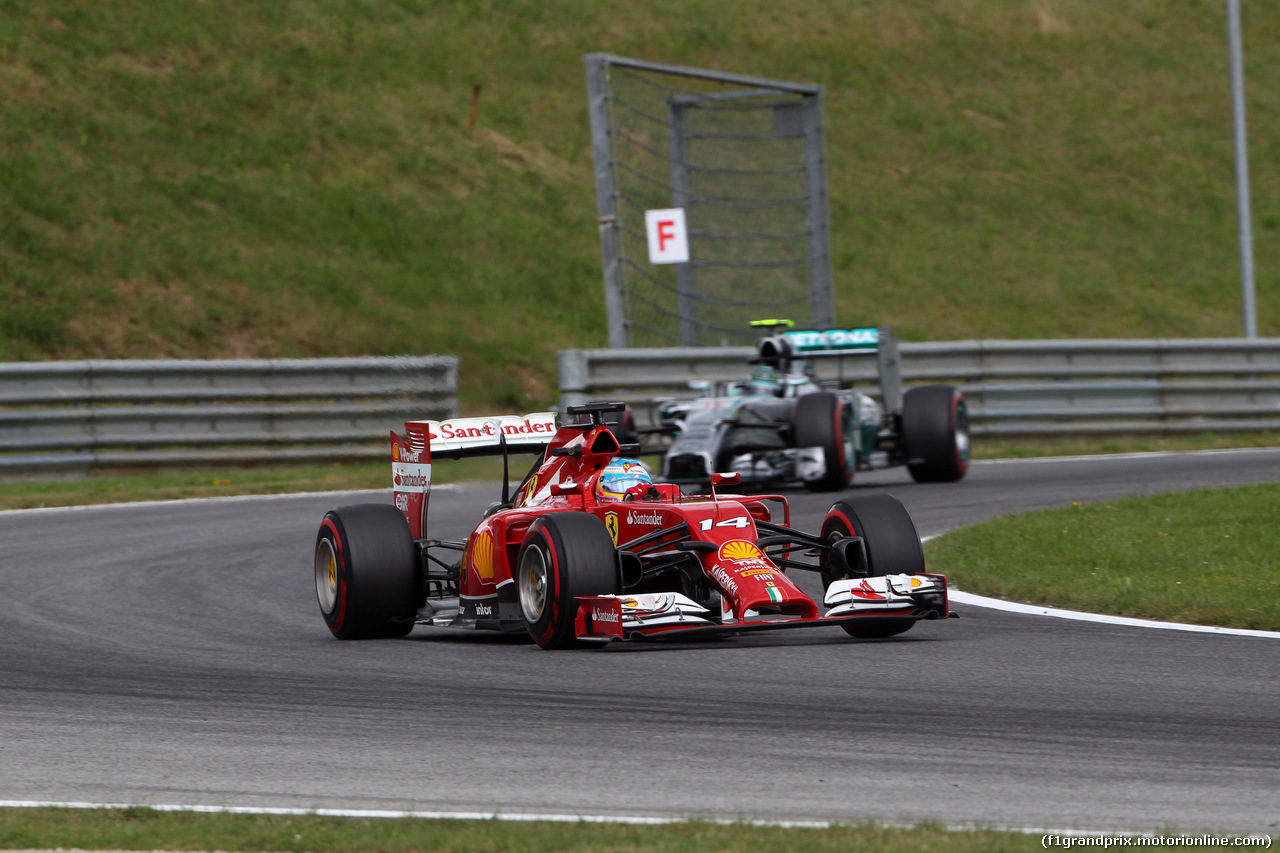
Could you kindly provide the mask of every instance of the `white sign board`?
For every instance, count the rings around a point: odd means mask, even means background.
[[[645,218],[650,264],[663,264],[686,263],[690,260],[684,208],[647,210]]]

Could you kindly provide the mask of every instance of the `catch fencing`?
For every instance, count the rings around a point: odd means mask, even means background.
[[[1280,339],[1177,339],[1173,340],[975,341],[900,343],[900,369],[903,384],[954,383],[965,393],[974,436],[989,437],[1263,431],[1280,428]],[[751,347],[643,349],[567,350],[559,354],[561,406],[591,399],[622,399],[631,402],[641,423],[648,424],[648,401],[654,396],[690,396],[690,381],[723,382],[746,378]],[[876,359],[845,359],[817,363],[820,377],[863,389],[878,396]]]
[[[321,462],[389,458],[388,433],[408,419],[450,417],[457,413],[457,360],[450,356],[388,358],[148,361],[112,360],[0,364],[0,474],[82,474],[96,469],[285,462]]]
[[[603,53],[585,56],[610,346],[617,347],[749,343],[748,321],[766,317],[800,317],[822,329],[833,324],[822,86],[647,62]],[[646,210],[684,210],[690,260],[672,264],[650,264],[645,229]]]

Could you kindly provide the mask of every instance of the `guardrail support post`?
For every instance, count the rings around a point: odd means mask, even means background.
[[[558,356],[560,403],[560,413],[566,413],[569,406],[581,405],[589,401],[589,362],[587,350],[561,350]]]

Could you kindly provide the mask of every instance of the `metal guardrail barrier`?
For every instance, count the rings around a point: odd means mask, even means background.
[[[457,414],[457,360],[448,356],[390,358],[148,361],[118,360],[0,364],[0,473],[83,473],[98,468],[261,462],[314,462],[386,458],[389,429],[402,427],[405,419],[450,417]]]
[[[1087,434],[1257,431],[1280,428],[1280,339],[1168,339],[1148,340],[955,341],[900,344],[901,373],[904,384],[945,383],[958,385],[966,395],[974,435],[988,437]],[[656,396],[689,396],[689,381],[727,382],[746,378],[751,347],[706,348],[562,350],[559,358],[561,406],[592,399],[621,398],[633,404],[638,420],[647,424],[649,399]],[[875,361],[851,359],[844,363],[816,362],[819,377],[877,393]]]

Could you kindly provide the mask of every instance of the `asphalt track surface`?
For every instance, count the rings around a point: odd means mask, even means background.
[[[325,510],[340,503],[390,499],[383,493],[239,499],[0,514],[0,799],[229,806],[530,812],[563,814],[892,821],[1138,831],[1164,829],[1277,833],[1280,814],[1280,640],[1114,627],[964,607],[962,619],[923,624],[891,641],[855,641],[833,627],[695,644],[616,644],[605,649],[552,653],[498,636],[419,627],[407,640],[342,643],[331,638],[317,611],[310,565],[316,525]],[[884,489],[907,502],[924,536],[1009,511],[1141,493],[1280,480],[1280,450],[979,465],[961,485],[919,486],[897,470],[859,477],[858,490]],[[432,502],[433,536],[463,536],[494,489],[474,486],[437,489]],[[831,499],[797,492],[793,500],[799,525],[813,528]]]

